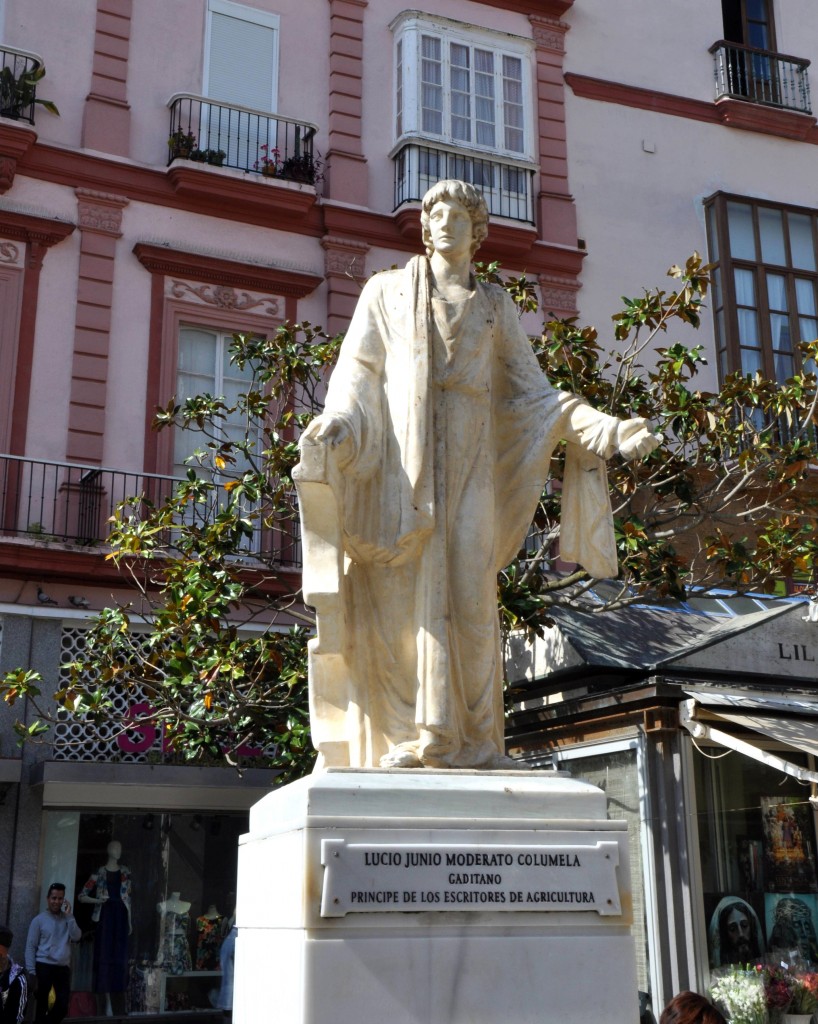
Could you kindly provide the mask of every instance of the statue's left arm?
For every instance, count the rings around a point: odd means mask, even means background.
[[[618,451],[625,459],[632,460],[646,456],[661,443],[662,435],[653,433],[647,420],[638,417],[622,420],[599,411],[586,404],[581,398],[568,406],[563,435],[565,440],[574,443],[604,459],[609,458]]]

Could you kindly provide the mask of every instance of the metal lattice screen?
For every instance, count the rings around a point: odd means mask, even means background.
[[[109,722],[87,723],[73,718],[65,711],[59,712],[60,722],[55,726],[54,759],[73,761],[116,761],[124,763],[143,763],[161,754],[161,733],[155,729],[156,736],[150,744],[148,730],[141,730],[137,738],[122,736],[121,719],[137,704],[144,701],[144,694],[135,686],[115,692],[113,699],[115,710]],[[84,652],[85,628],[65,625],[61,635],[61,666],[74,660]],[[61,687],[70,682],[69,672],[61,667],[60,676]],[[138,750],[133,747],[145,747]]]

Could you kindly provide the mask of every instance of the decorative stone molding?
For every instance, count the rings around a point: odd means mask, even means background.
[[[0,240],[0,263],[8,264],[16,266],[23,264],[22,254],[18,246],[9,241],[4,241]]]
[[[553,275],[542,274],[538,277],[541,294],[541,309],[544,315],[551,313],[564,314],[573,314],[577,312],[577,293],[580,285],[574,280]]]
[[[166,294],[171,297],[181,299],[198,299],[200,303],[230,310],[245,311],[262,307],[258,312],[275,317],[281,316],[281,303],[278,298],[255,294],[245,291],[238,292],[235,288],[223,285],[194,284],[183,280],[172,279],[166,282]]]
[[[356,280],[363,280],[366,275],[366,256],[370,247],[365,243],[359,241],[328,235],[321,240],[321,244],[325,251],[325,273],[327,277],[334,276],[344,276]]]
[[[78,200],[78,224],[83,230],[94,231],[119,237],[121,232],[122,209],[129,204],[127,197],[78,188],[75,192]]]
[[[532,26],[532,35],[537,46],[562,53],[565,49],[565,34],[571,26],[557,19],[530,14],[529,19]]]

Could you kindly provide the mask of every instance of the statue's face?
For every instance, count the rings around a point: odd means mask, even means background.
[[[120,842],[116,840],[112,840],[107,847],[107,854],[117,860],[121,857],[122,849]]]
[[[434,251],[450,258],[465,255],[470,257],[473,241],[473,226],[470,213],[460,202],[449,197],[444,197],[436,202],[429,213],[429,233]]]

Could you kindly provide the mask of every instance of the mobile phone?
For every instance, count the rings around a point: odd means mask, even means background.
[[[62,904],[62,910],[63,912],[67,912],[68,908],[68,901],[64,900]]]

